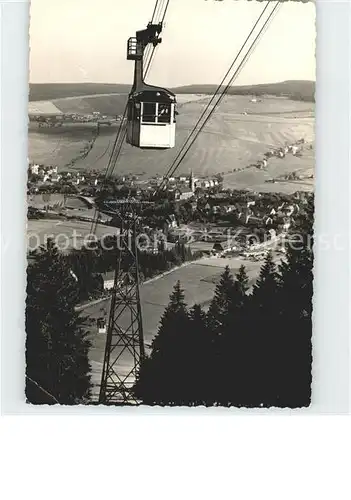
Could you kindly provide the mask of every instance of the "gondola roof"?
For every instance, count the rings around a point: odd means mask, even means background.
[[[154,86],[143,83],[143,84],[132,90],[129,95],[129,99],[136,101],[161,102],[176,102],[176,97],[174,93],[167,89],[162,87]]]

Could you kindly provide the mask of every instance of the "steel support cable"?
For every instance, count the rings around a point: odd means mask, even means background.
[[[154,20],[156,16],[156,12],[159,6],[159,1],[161,0],[156,0],[155,6],[154,9],[152,16],[151,24],[152,23],[154,23]]]
[[[144,54],[144,68],[148,65],[152,49],[151,50],[150,46],[147,46],[147,47]],[[145,70],[143,76],[145,77]]]
[[[169,6],[170,0],[167,0],[165,8],[160,22],[163,24],[164,23],[167,12]]]
[[[107,147],[105,149],[101,155],[97,157],[95,161],[97,162],[99,161],[106,155],[111,144],[111,139],[108,143]]]
[[[122,116],[120,125],[115,139],[109,160],[105,176],[105,180],[107,180],[112,174],[114,169],[114,165],[117,160],[116,153],[117,148],[121,138],[122,132],[125,127],[125,123],[127,112],[128,107],[126,105]]]
[[[162,24],[164,22],[168,8],[170,1],[171,0],[161,0],[157,14],[154,18],[152,22],[155,24],[161,23]]]
[[[106,187],[107,180],[112,176],[119,154],[120,154],[124,139],[127,131],[126,126],[121,138],[121,135],[127,111],[127,107],[126,105],[124,112],[117,134],[113,145],[108,164],[106,169],[105,174],[102,185],[103,188]],[[91,234],[95,234],[96,228],[100,214],[100,210],[96,207],[91,227]]]
[[[167,172],[164,177],[165,181],[163,180],[157,190],[161,190],[165,182],[167,182],[167,178],[170,176],[169,174],[176,163],[182,154],[187,144],[195,133],[197,128],[209,109],[218,93],[220,92],[226,80],[244,49],[254,31],[264,15],[270,4],[267,3],[254,25],[241,47],[223,78],[221,82],[216,89],[210,100],[201,114],[198,120],[194,126],[191,132],[185,141],[177,155],[173,161]]]
[[[154,46],[151,51],[151,55],[149,60],[145,66],[146,66],[146,68],[144,72],[144,77],[145,79],[149,72],[150,71],[153,60],[157,47]],[[162,10],[159,12],[161,19],[158,21],[163,24],[166,16],[170,1],[171,0],[167,0],[166,4],[162,13]],[[156,19],[156,25],[157,23],[157,17]]]
[[[157,47],[153,47],[152,49],[150,58],[146,66],[144,73],[144,78],[146,78],[147,77],[150,70],[153,59],[155,54],[156,48]]]
[[[269,23],[279,7],[280,7],[280,2],[277,2],[273,8],[273,9],[264,23],[258,34],[250,46],[244,57],[242,61],[239,65],[237,69],[227,85],[218,98],[212,109],[202,125],[197,131],[195,136],[192,140],[188,147],[184,150],[184,145],[180,152],[181,156],[178,154],[174,162],[173,162],[166,175],[166,178],[172,177],[187,154],[203,129],[215,111],[218,106],[225,96],[228,90],[246,63],[248,58],[253,51],[259,40],[264,32],[267,28]],[[164,185],[164,181],[163,180],[156,192],[159,192]],[[185,144],[189,141],[187,140]]]
[[[146,49],[144,57],[144,69],[145,67],[143,77],[146,78],[155,50],[155,47],[151,48],[149,45]],[[158,0],[156,3],[154,11],[151,22],[153,24],[158,24],[158,20],[162,11],[164,0]]]
[[[144,52],[144,56],[143,58],[144,66],[149,56],[150,51],[149,46],[147,46]]]
[[[151,20],[151,24],[156,24],[158,23],[157,19],[159,18],[160,12],[162,9],[162,5],[164,1],[165,0],[158,0],[155,5],[155,7],[153,15]],[[150,64],[152,58],[154,54],[154,47],[152,48],[148,45],[145,51],[144,58],[144,67],[148,68]],[[143,77],[145,78],[147,73],[144,68],[144,72]]]
[[[164,3],[164,0],[160,0],[159,3],[157,11],[153,19],[153,24],[158,24],[160,17],[161,16]]]
[[[151,60],[154,55],[154,47],[151,48],[148,44],[145,51],[143,60],[144,66],[143,77],[145,80],[146,74],[145,68],[148,68],[151,62]]]
[[[155,53],[156,47],[152,47],[152,50],[149,46],[148,48],[148,54],[145,55],[144,60],[144,68],[143,75],[144,81],[148,75]]]

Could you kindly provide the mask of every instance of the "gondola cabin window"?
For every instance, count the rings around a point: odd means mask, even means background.
[[[142,105],[142,118],[141,123],[156,123],[171,124],[171,115],[172,105],[169,103],[155,103],[144,102]]]
[[[160,123],[171,123],[171,104],[167,103],[158,103],[157,120]]]
[[[156,123],[156,121],[157,115],[156,117],[157,109],[157,103],[151,103],[146,102],[142,103],[142,123]]]
[[[128,106],[128,115],[127,117],[128,121],[139,120],[140,116],[141,105],[140,103],[136,103],[130,102]]]

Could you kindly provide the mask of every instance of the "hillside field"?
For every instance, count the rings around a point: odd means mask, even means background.
[[[127,94],[130,90],[130,84],[102,83],[91,83],[30,83],[29,90],[29,101],[37,101],[50,100],[71,97],[102,94]],[[230,86],[228,93],[232,95],[254,94],[257,95],[270,94],[278,96],[293,96],[313,101],[315,89],[315,82],[307,80],[290,80],[281,82],[258,84],[259,85]],[[215,84],[192,84],[171,89],[176,93],[191,94],[213,94],[217,87]]]
[[[304,154],[302,158],[297,158],[290,155],[281,160],[272,160],[266,172],[251,168],[240,172],[231,173],[234,168],[244,168],[260,159],[267,150],[303,138],[309,143],[314,143],[314,104],[312,103],[271,96],[263,97],[261,102],[251,102],[250,96],[226,96],[196,141],[179,169],[179,173],[187,173],[192,169],[195,175],[213,175],[217,173],[227,173],[224,185],[232,187],[238,186],[259,190],[280,191],[289,191],[290,187],[285,183],[270,184],[263,181],[274,175],[285,172],[298,171],[302,173],[313,171],[314,163],[313,151]],[[76,160],[72,169],[105,169],[116,133],[116,127],[103,127],[89,155],[83,160],[79,159],[81,153],[94,136],[95,127],[90,124],[49,129],[30,126],[29,135],[29,160],[40,163],[57,165],[60,169],[68,168],[72,160]],[[115,172],[123,174],[130,173],[146,176],[161,175],[165,172],[191,131],[208,101],[210,97],[191,94],[179,96],[181,101],[177,121],[176,148],[164,151],[152,151],[140,150],[124,144]],[[106,106],[106,111],[112,104],[118,115],[117,104],[124,106],[126,96],[99,96],[79,98],[83,110],[89,103],[90,109],[100,111],[102,105]],[[68,107],[70,101],[78,98],[68,98],[65,102]],[[292,186],[293,191],[300,188]]]
[[[50,115],[54,114],[59,115],[65,113],[75,113],[85,115],[95,112],[99,112],[103,115],[114,117],[117,115],[123,115],[124,109],[127,102],[127,93],[112,93],[110,94],[96,94],[76,96],[37,101],[30,101],[28,109],[30,115]],[[179,94],[177,97],[178,107],[187,102],[200,100],[208,97],[203,94]]]
[[[29,220],[27,224],[27,245],[28,249],[33,250],[46,243],[48,238],[54,239],[55,243],[59,249],[68,251],[74,248],[79,248],[86,245],[89,237],[92,233],[92,222],[84,221],[57,219],[40,219],[38,220]],[[118,229],[110,226],[97,224],[94,234],[99,239],[108,236],[113,236],[118,234]]]

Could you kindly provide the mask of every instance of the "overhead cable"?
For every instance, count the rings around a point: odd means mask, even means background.
[[[200,116],[198,120],[165,175],[158,189],[159,192],[164,186],[168,178],[172,176],[181,163],[202,130],[216,109],[241,69],[246,62],[255,45],[263,33],[272,17],[275,13],[279,5],[278,1],[273,8],[270,14],[242,60],[238,68],[224,89],[223,88],[224,83],[244,49],[269,6],[268,2],[256,22],[229,68],[213,95],[211,99]],[[196,129],[205,116],[213,102],[219,93],[219,96],[212,109],[199,130]],[[195,133],[196,134],[193,140],[191,140]],[[191,139],[189,147],[187,145]]]

